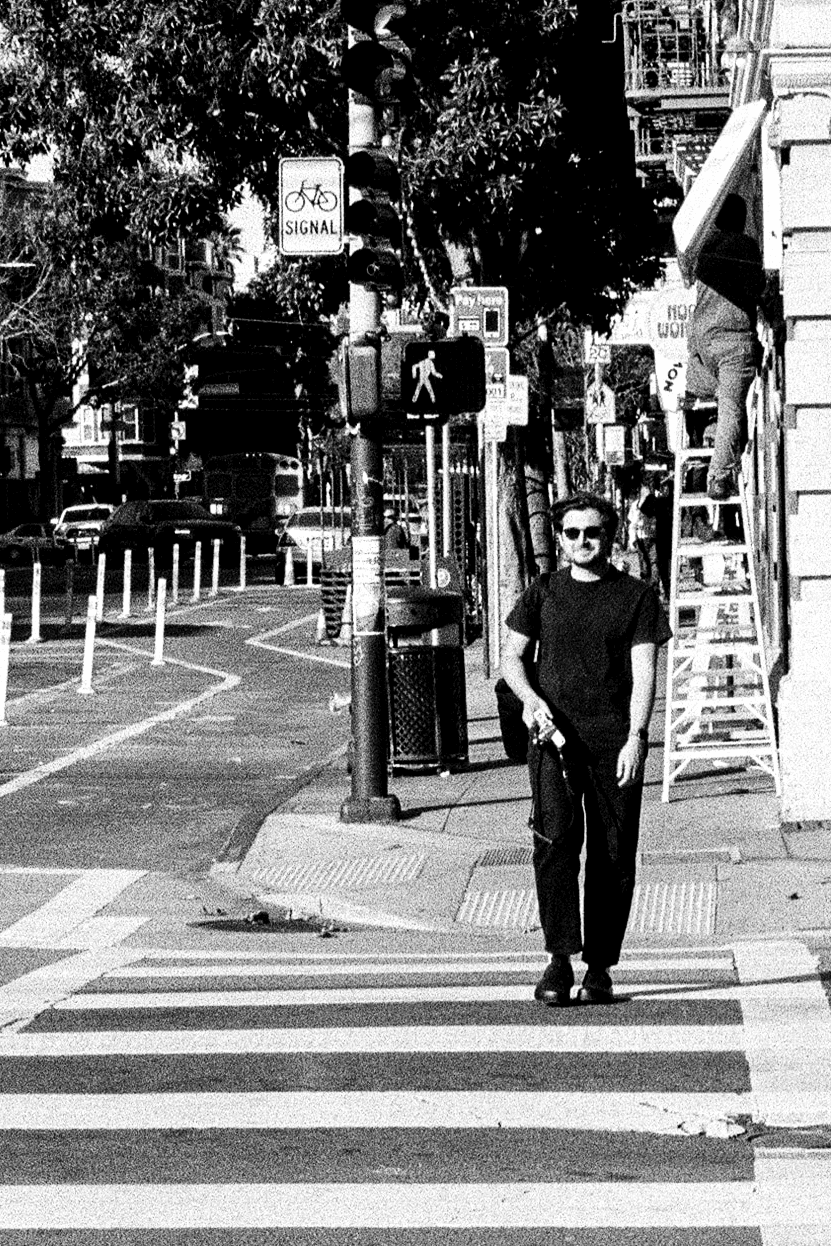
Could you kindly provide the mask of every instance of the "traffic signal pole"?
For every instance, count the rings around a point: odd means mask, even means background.
[[[388,722],[384,587],[383,510],[383,449],[381,420],[370,415],[362,419],[351,446],[351,490],[353,617],[351,718],[353,747],[350,796],[342,803],[340,814],[342,822],[388,823],[399,820],[401,811],[398,798],[388,793]],[[380,324],[380,294],[375,290],[350,282],[350,345],[378,344]],[[375,107],[368,99],[349,91],[349,155],[377,148],[378,137]],[[380,397],[378,393],[376,415],[380,417]],[[354,40],[354,30],[349,30],[350,46]]]

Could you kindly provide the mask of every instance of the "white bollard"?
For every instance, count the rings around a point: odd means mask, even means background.
[[[292,546],[286,546],[284,556],[284,567],[283,586],[294,586],[295,582],[295,576]]]
[[[152,611],[154,607],[155,595],[155,552],[154,547],[148,547],[148,591],[147,612]]]
[[[123,572],[123,590],[121,618],[129,618],[131,611],[131,589],[132,567],[132,549],[124,549]]]
[[[106,567],[106,554],[102,552],[98,554],[96,589],[96,622],[103,622],[104,604],[104,594]]]
[[[0,616],[0,726],[7,726],[6,707],[10,650],[11,642],[12,615],[4,612]]]
[[[243,590],[246,586],[246,538],[244,534],[240,534],[240,553],[239,576],[239,588]]]
[[[33,563],[31,614],[31,634],[26,643],[33,644],[41,642],[40,624],[41,620],[41,577],[42,571],[40,561],[36,559]]]
[[[178,602],[179,590],[180,558],[180,547],[178,542],[174,542],[172,549],[172,568],[171,591],[171,604],[174,605]]]
[[[312,586],[313,582],[313,541],[310,537],[307,547],[306,554],[306,586]]]
[[[81,682],[77,692],[82,695],[92,695],[92,681],[95,637],[96,629],[96,596],[89,596],[86,623],[83,657]]]
[[[167,580],[160,577],[157,586],[155,629],[154,656],[152,662],[152,666],[160,666],[164,664],[164,634]]]
[[[212,575],[210,596],[214,597],[218,596],[219,584],[220,552],[221,541],[215,538],[212,542],[213,551],[212,564]]]
[[[5,570],[0,569],[0,620],[1,622],[5,614]]]
[[[194,554],[194,563],[193,584],[192,601],[198,601],[201,594],[201,557],[202,549],[201,542],[197,541],[195,545]]]

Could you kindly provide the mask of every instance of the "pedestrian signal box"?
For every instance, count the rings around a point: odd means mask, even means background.
[[[406,413],[424,417],[435,416],[440,423],[447,416],[478,412],[484,409],[486,400],[485,344],[478,338],[463,336],[458,338],[408,343],[404,348],[401,375],[401,403]]]

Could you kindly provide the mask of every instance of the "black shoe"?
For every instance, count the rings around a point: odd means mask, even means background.
[[[590,1004],[608,1004],[614,1001],[613,987],[611,977],[605,968],[598,969],[589,967],[584,977],[578,996],[579,1002]]]
[[[534,992],[534,998],[543,1002],[550,1006],[568,1006],[571,1002],[571,989],[574,983],[573,970],[569,958],[565,956],[554,956],[537,985]]]

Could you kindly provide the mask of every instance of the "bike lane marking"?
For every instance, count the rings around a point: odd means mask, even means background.
[[[175,720],[222,693],[232,690],[240,684],[242,676],[188,662],[181,659],[165,657],[165,663],[210,676],[221,681],[197,695],[135,723],[129,725],[20,774],[0,787],[0,798],[13,795],[49,777],[145,733],[158,725]],[[115,640],[100,640],[101,645],[121,650],[148,659],[152,658],[152,652]]]
[[[0,948],[88,948],[111,944],[131,934],[145,922],[144,918],[124,917],[96,918],[97,914],[125,890],[147,874],[145,870],[95,869],[76,872],[76,877],[55,895],[36,909],[0,932]]]
[[[300,659],[334,666],[343,669],[348,669],[351,665],[351,661],[329,657],[319,654],[311,653],[269,643],[271,637],[284,634],[317,619],[317,614],[312,614],[291,621],[276,628],[269,629],[247,639],[244,643],[250,646]]]

